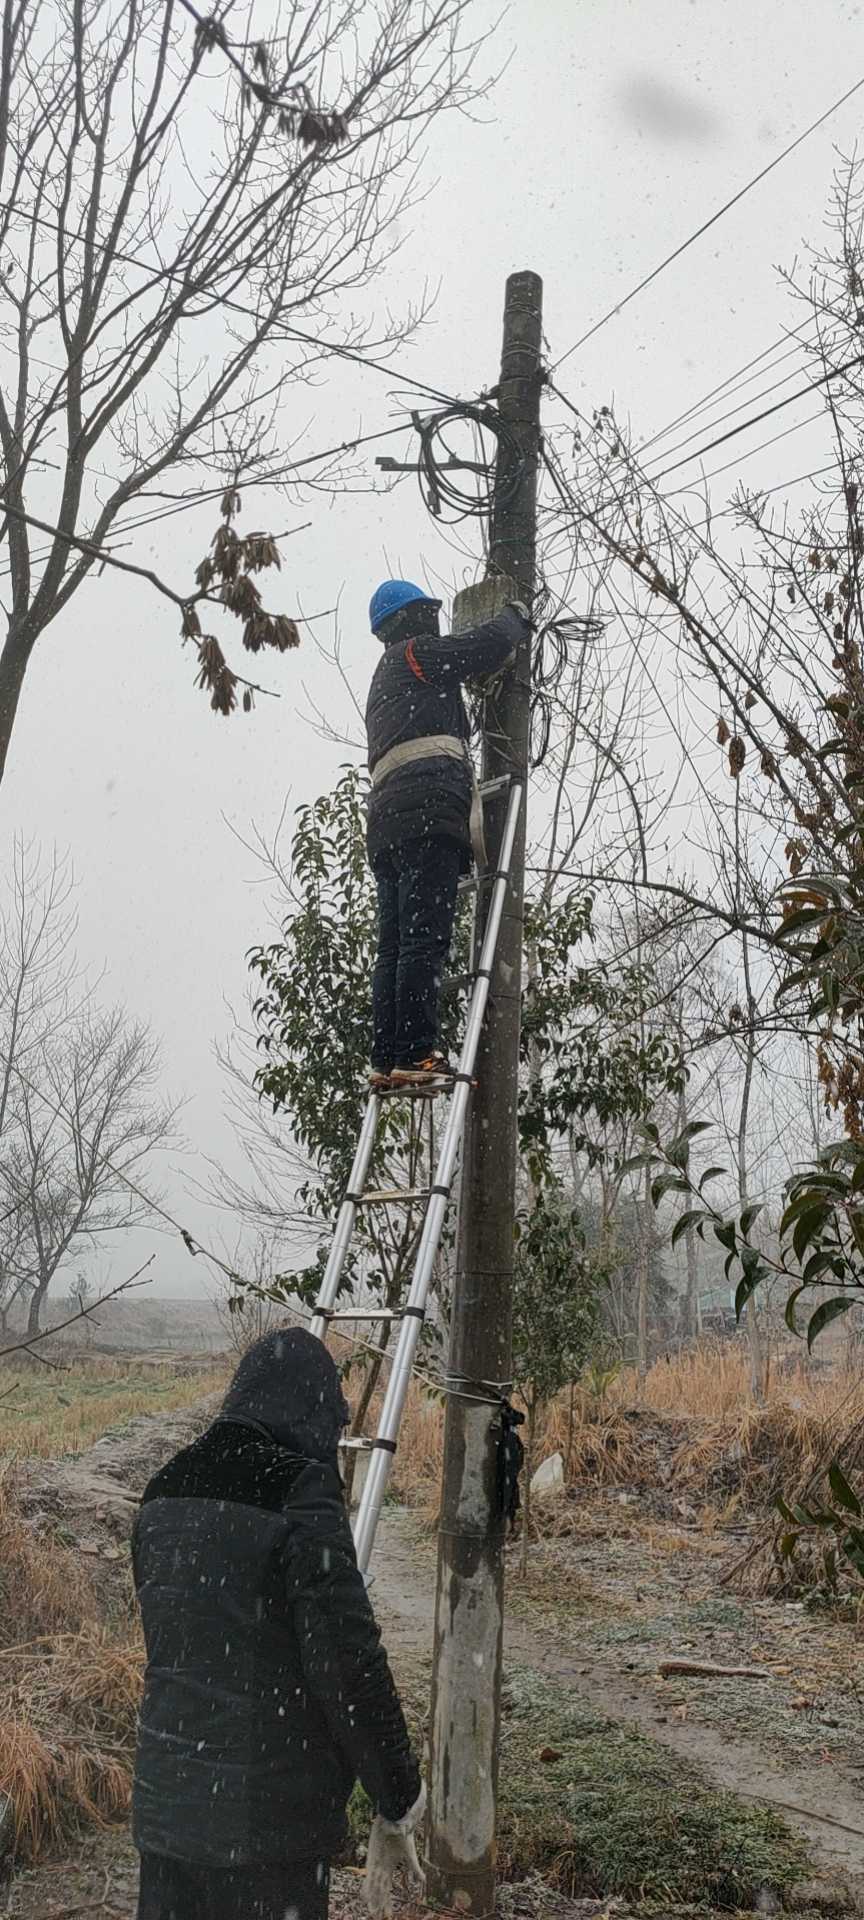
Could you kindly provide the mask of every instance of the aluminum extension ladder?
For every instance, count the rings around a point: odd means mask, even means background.
[[[390,1369],[378,1434],[358,1443],[371,1457],[353,1528],[358,1562],[363,1573],[367,1571],[386,1490],[426,1308],[435,1263],[457,1166],[480,1037],[488,997],[523,794],[521,785],[506,778],[481,788],[484,797],[504,785],[509,786],[509,799],[478,965],[472,972],[473,985],[458,1070],[441,1090],[450,1094],[450,1104],[431,1187],[381,1195],[366,1192],[366,1181],[373,1154],[382,1101],[403,1092],[370,1095],[311,1326],[312,1333],[324,1340],[330,1328],[351,1323],[400,1324],[395,1352],[387,1357]],[[417,1201],[425,1199],[422,1227],[408,1295],[403,1306],[392,1311],[371,1306],[341,1308],[336,1300],[359,1209],[365,1204]],[[406,1089],[405,1094],[429,1096],[431,1089]]]

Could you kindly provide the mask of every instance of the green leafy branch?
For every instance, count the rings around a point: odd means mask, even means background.
[[[838,1460],[834,1458],[828,1467],[827,1480],[832,1500],[815,1506],[798,1501],[788,1502],[779,1496],[775,1505],[789,1529],[778,1539],[777,1548],[781,1563],[794,1564],[799,1555],[802,1541],[825,1536],[822,1552],[822,1563],[825,1585],[831,1593],[836,1594],[840,1586],[841,1569],[851,1568],[860,1580],[864,1581],[864,1505],[850,1484]]]
[[[665,1146],[650,1122],[641,1127],[647,1148],[627,1161],[621,1172],[652,1170],[652,1198],[655,1209],[671,1193],[683,1194],[695,1203],[680,1214],[670,1234],[672,1246],[691,1228],[703,1242],[709,1229],[726,1252],[725,1273],[729,1282],[736,1267],[741,1270],[734,1301],[738,1320],[759,1286],[778,1275],[792,1285],[784,1313],[789,1330],[798,1337],[797,1308],[802,1295],[830,1284],[834,1291],[813,1309],[806,1330],[808,1349],[831,1322],[864,1302],[864,1143],[843,1141],[824,1148],[815,1167],[791,1177],[784,1190],[786,1203],[779,1227],[780,1257],[773,1258],[751,1240],[753,1226],[764,1209],[761,1202],[747,1204],[739,1213],[724,1213],[711,1203],[705,1189],[729,1170],[711,1165],[695,1180],[689,1165],[691,1141],[711,1127],[709,1122],[693,1121]]]

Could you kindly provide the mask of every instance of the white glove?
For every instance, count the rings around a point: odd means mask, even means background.
[[[533,624],[530,612],[527,606],[522,601],[514,600],[507,603],[510,608],[516,611],[528,626],[532,626]]]
[[[420,1794],[414,1805],[400,1821],[391,1823],[378,1814],[373,1823],[369,1841],[365,1879],[365,1900],[371,1920],[388,1920],[392,1913],[392,1887],[395,1874],[400,1867],[404,1868],[409,1882],[416,1888],[422,1887],[423,1879],[414,1836],[424,1817],[426,1809],[426,1789],[422,1784]]]

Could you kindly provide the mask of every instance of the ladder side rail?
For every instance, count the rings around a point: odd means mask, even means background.
[[[378,1121],[380,1102],[376,1094],[371,1094],[368,1100],[345,1195],[341,1204],[322,1283],[310,1328],[311,1333],[322,1340],[326,1337],[328,1326],[327,1313],[335,1304],[356,1220],[358,1198],[363,1192],[373,1153]]]
[[[428,1203],[408,1299],[391,1367],[378,1431],[354,1525],[354,1543],[361,1572],[368,1571],[377,1523],[384,1499],[422,1325],[420,1310],[425,1309],[457,1160],[470,1091],[470,1077],[457,1080],[441,1146],[433,1190]],[[523,792],[521,785],[513,783],[477,973],[459,1065],[459,1075],[472,1075],[490,987],[490,977],[501,923]]]

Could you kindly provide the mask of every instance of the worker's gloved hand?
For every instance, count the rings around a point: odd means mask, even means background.
[[[388,1821],[379,1815],[373,1821],[368,1848],[365,1882],[365,1900],[372,1920],[388,1920],[392,1912],[392,1890],[394,1877],[399,1868],[403,1868],[410,1883],[416,1888],[421,1886],[423,1877],[417,1853],[415,1835],[423,1819],[426,1808],[426,1789],[422,1784],[420,1794],[414,1805],[402,1819],[396,1822]]]
[[[531,614],[526,604],[520,601],[514,600],[507,603],[507,605],[518,614],[528,627],[533,629],[533,622]]]

